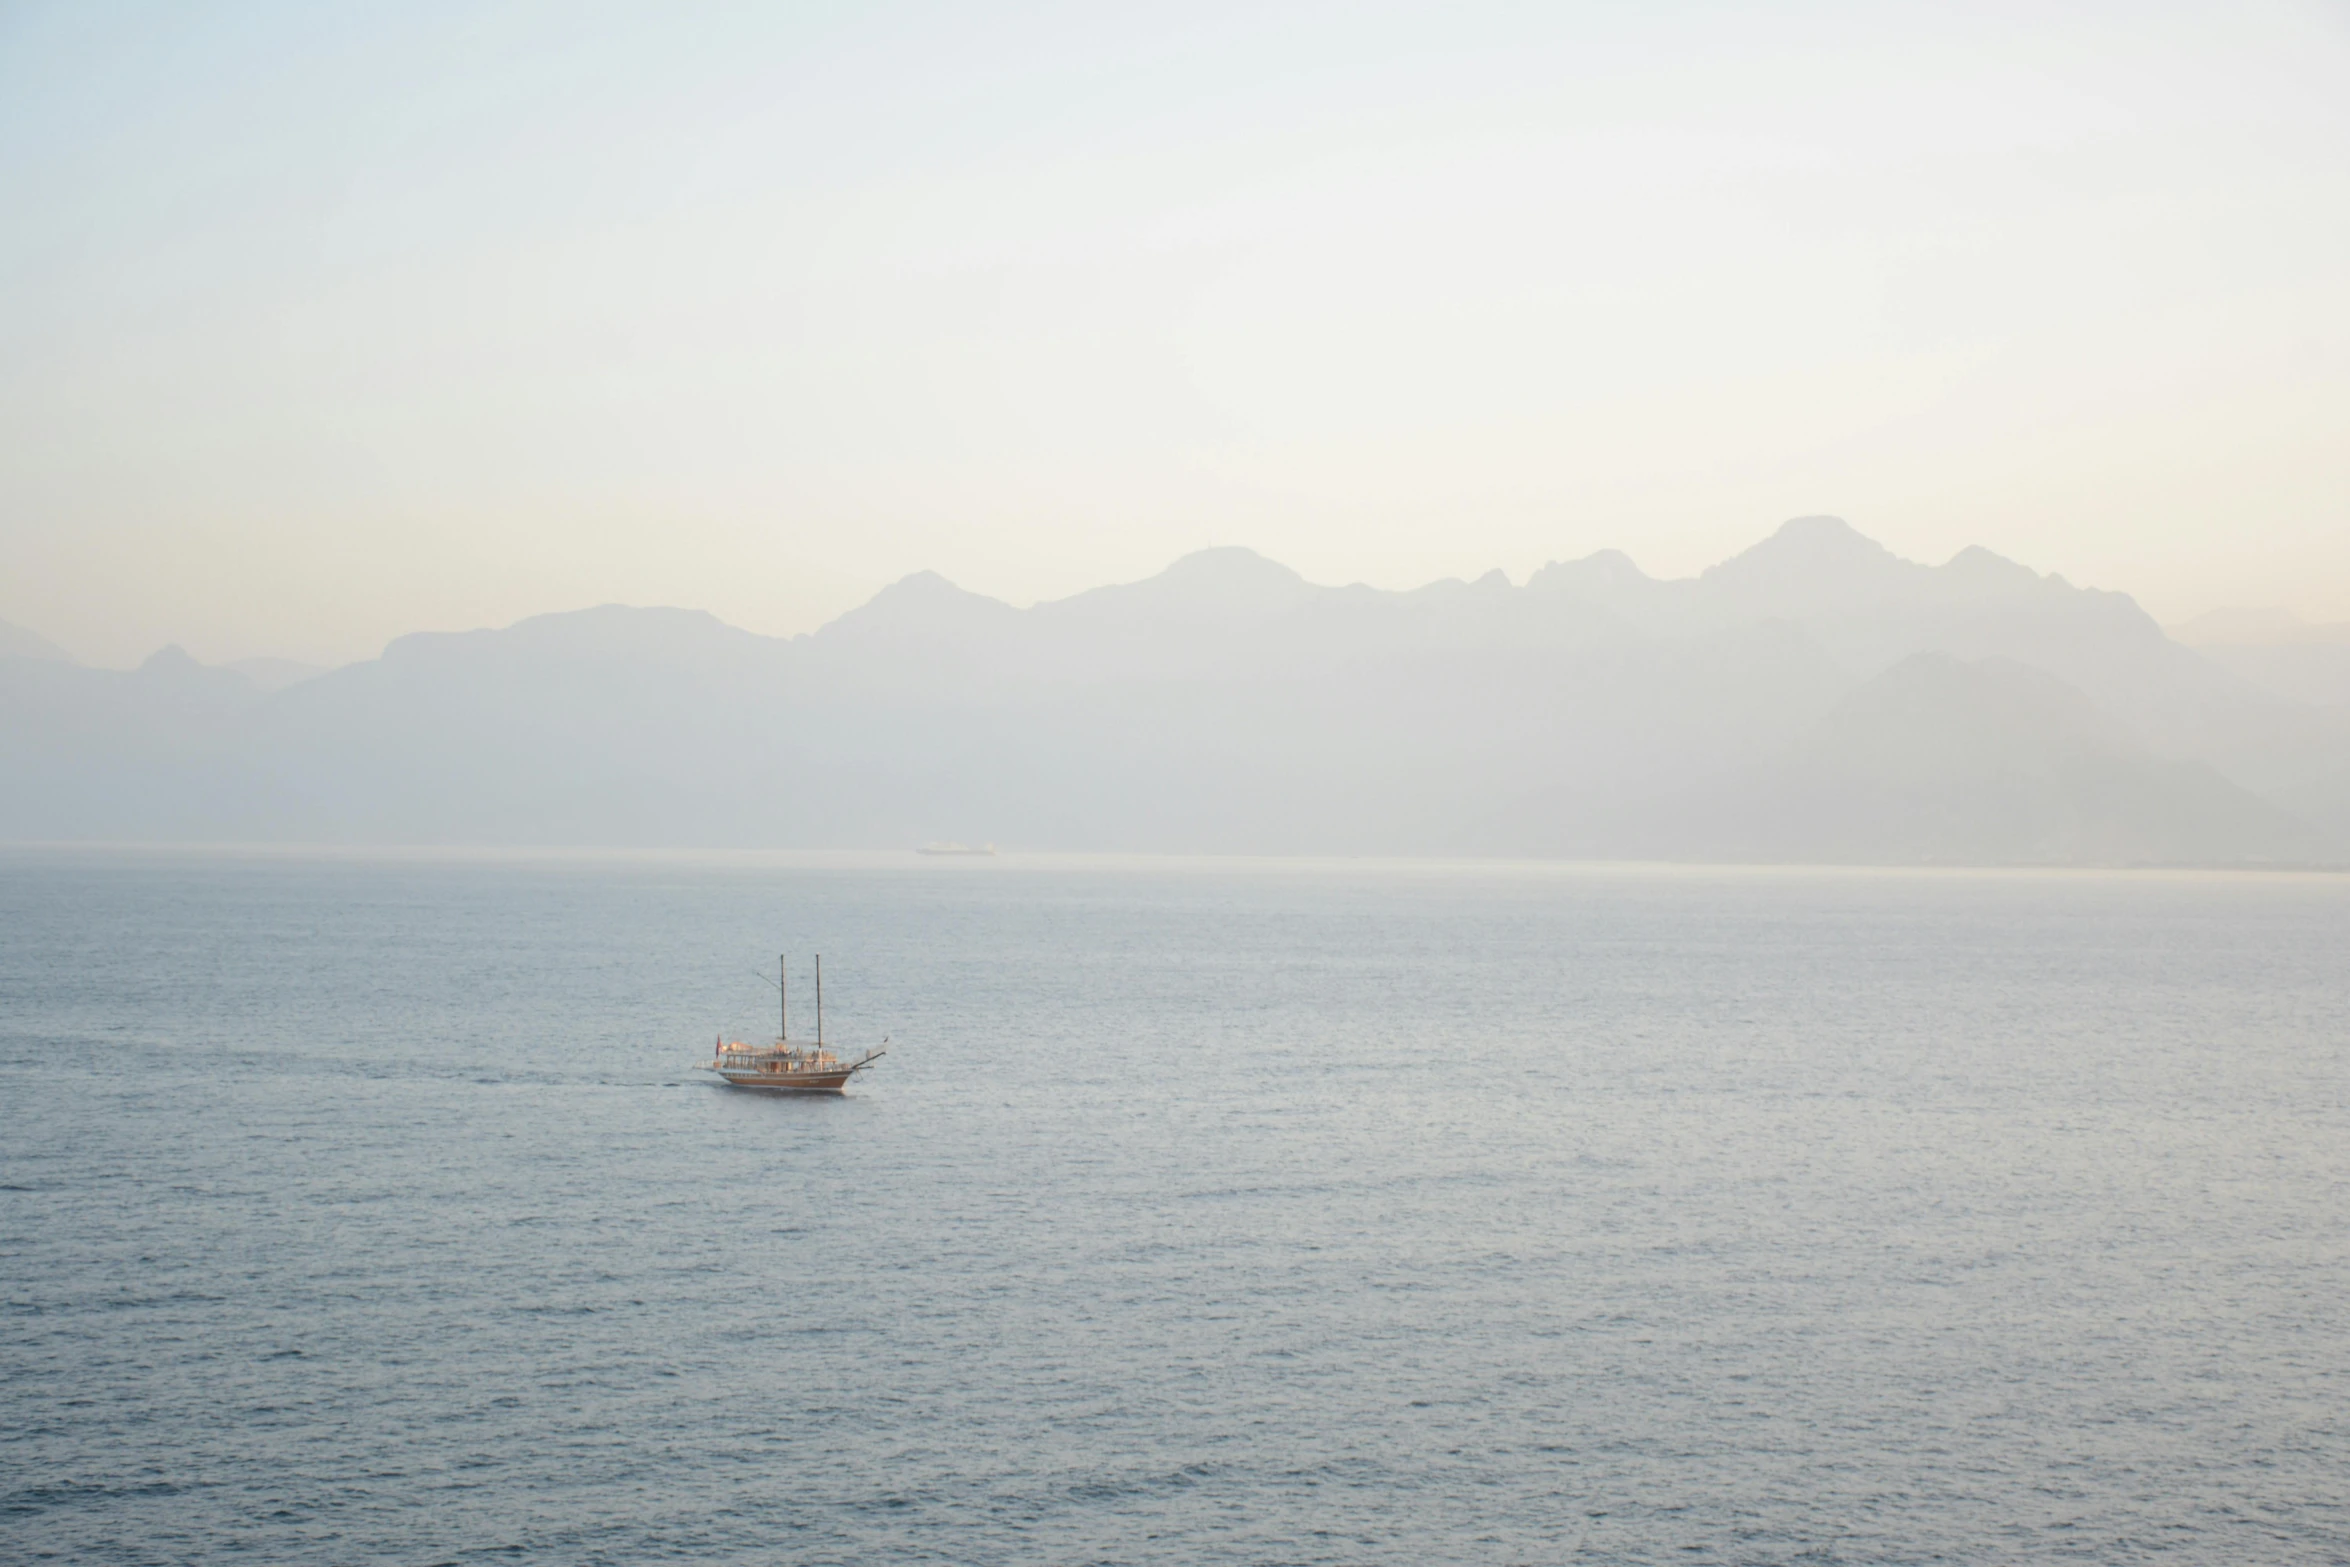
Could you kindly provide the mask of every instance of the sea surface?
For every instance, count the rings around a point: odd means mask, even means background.
[[[2323,1563],[2350,1556],[2350,879],[2313,875],[1984,873],[857,856],[320,855],[0,850],[0,1561],[96,1563]],[[772,1033],[774,959],[792,954],[795,1033],[814,1022],[808,960],[823,952],[828,1041],[890,1052],[839,1101],[770,1100],[719,1088],[689,1070],[716,1036]]]

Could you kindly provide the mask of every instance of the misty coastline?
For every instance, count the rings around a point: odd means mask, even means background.
[[[2080,588],[1975,548],[1936,568],[1900,559],[1835,518],[1810,517],[1692,579],[1653,580],[1615,551],[1546,567],[1518,586],[1498,573],[1401,592],[1317,585],[1246,549],[1205,550],[1150,578],[1020,610],[921,572],[808,636],[760,637],[696,611],[611,605],[475,632],[401,637],[379,659],[319,674],[264,660],[253,670],[210,668],[169,649],[131,673],[92,670],[18,638],[0,649],[6,751],[0,838],[16,841],[557,845],[663,848],[885,848],[950,837],[1045,851],[1859,864],[2320,866],[2350,859],[2350,708],[2272,689],[2170,638],[2125,595]]]

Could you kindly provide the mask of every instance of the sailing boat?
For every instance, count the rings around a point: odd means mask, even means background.
[[[758,1046],[719,1039],[713,1059],[697,1068],[713,1072],[734,1087],[769,1092],[842,1095],[850,1078],[887,1053],[885,1048],[874,1048],[856,1061],[845,1063],[824,1045],[821,976],[821,955],[816,958],[816,1036],[813,1043],[791,1041],[788,1036],[788,962],[779,957],[779,1035],[770,1046]]]

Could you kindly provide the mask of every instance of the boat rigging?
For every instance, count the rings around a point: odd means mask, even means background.
[[[886,1054],[888,1039],[853,1062],[843,1062],[824,1042],[821,957],[815,959],[816,1034],[813,1042],[793,1042],[788,1035],[788,958],[779,956],[779,976],[773,983],[779,991],[779,1033],[771,1045],[756,1046],[739,1041],[729,1043],[720,1035],[713,1058],[697,1068],[713,1072],[731,1086],[757,1091],[806,1094],[843,1094],[849,1079]]]

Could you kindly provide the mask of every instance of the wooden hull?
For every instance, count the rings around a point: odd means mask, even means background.
[[[778,1042],[777,1047],[760,1049],[721,1043],[715,1058],[698,1064],[700,1069],[713,1072],[730,1086],[764,1093],[841,1095],[854,1075],[888,1052],[876,1048],[855,1061],[842,1062],[833,1052],[819,1047]]]
[[[848,1069],[834,1070],[772,1073],[742,1070],[720,1070],[719,1075],[732,1086],[762,1092],[798,1094],[842,1094],[853,1072]]]

